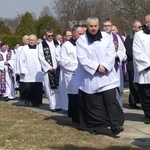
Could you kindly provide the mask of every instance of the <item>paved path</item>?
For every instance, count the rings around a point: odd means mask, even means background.
[[[131,144],[138,147],[145,149],[150,150],[150,124],[148,125],[144,124],[143,121],[144,117],[142,109],[138,110],[130,109],[128,108],[127,104],[124,104],[125,121],[124,126],[125,129],[124,132],[120,133],[117,139],[111,136],[108,136],[108,138],[112,138],[114,141],[116,140],[124,143]],[[70,122],[70,120],[67,116],[67,114],[65,111],[61,111],[57,113],[53,113],[50,111],[49,110],[49,106],[48,101],[45,97],[43,100],[43,105],[37,108],[29,107],[25,107],[27,109],[29,109],[40,114],[57,119],[62,120],[69,122]],[[23,101],[15,100],[10,100],[12,101],[4,102],[5,103],[16,106],[24,109],[24,102]],[[1,102],[3,102],[2,100]]]

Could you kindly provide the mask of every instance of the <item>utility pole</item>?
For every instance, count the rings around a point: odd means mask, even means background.
[[[16,8],[16,12],[18,17],[18,22],[20,22],[20,18],[18,10]]]

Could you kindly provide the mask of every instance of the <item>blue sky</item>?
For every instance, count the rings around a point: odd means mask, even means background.
[[[36,17],[39,17],[40,14],[43,9],[44,6],[51,6],[53,1],[54,0],[1,0],[0,13],[0,17],[5,18],[12,18],[12,19],[16,17],[17,17],[18,13],[19,15],[23,14],[28,11],[28,12],[32,13],[33,11],[36,15]]]

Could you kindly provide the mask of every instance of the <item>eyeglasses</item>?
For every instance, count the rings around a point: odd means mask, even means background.
[[[53,37],[55,35],[47,35],[47,37]]]
[[[133,26],[133,28],[139,28],[139,29],[143,27],[141,26]]]
[[[73,36],[71,35],[65,35],[68,36]]]
[[[103,27],[111,27],[111,25],[103,25]]]
[[[145,21],[146,23],[150,23],[150,21]]]

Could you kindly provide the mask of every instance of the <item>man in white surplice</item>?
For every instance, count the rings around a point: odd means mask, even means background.
[[[24,99],[22,95],[23,86],[21,82],[20,84],[20,68],[21,70],[19,62],[20,58],[20,56],[22,49],[23,46],[28,44],[28,40],[29,36],[28,35],[24,35],[22,38],[22,45],[17,48],[16,51],[15,66],[15,71],[14,69],[15,75],[16,84],[15,82],[16,85],[14,86],[18,86],[17,84],[19,83],[19,96],[22,101]]]
[[[105,19],[107,20],[104,20],[103,24],[103,28],[105,32],[106,32],[111,36],[112,40],[114,43],[116,54],[115,67],[119,80],[120,84],[116,91],[116,96],[119,103],[121,107],[122,108],[123,108],[124,90],[124,78],[123,74],[124,72],[123,68],[122,64],[123,66],[123,61],[127,60],[126,59],[126,50],[122,41],[119,35],[117,34],[112,33],[112,21],[109,19]]]
[[[1,93],[3,94],[5,101],[8,101],[9,99],[13,99],[15,98],[14,83],[13,76],[13,72],[15,64],[15,57],[14,52],[8,49],[8,45],[4,42],[2,42],[0,46],[0,80],[1,78],[0,87]]]
[[[78,25],[75,25],[72,29],[73,37],[68,41],[63,44],[60,53],[60,64],[63,69],[65,85],[66,87],[69,101],[68,112],[68,116],[71,117],[73,122],[78,122],[78,86],[76,86],[76,77],[75,79],[76,74],[76,70],[78,66],[78,62],[76,52],[76,41],[80,36],[80,35],[84,34],[84,31],[82,27]]]
[[[29,40],[29,41],[28,45],[23,46],[21,52],[19,61],[20,67],[20,82],[22,86],[22,95],[24,98],[25,102],[25,106],[28,106],[29,101],[31,101],[32,105],[32,106],[37,107],[40,105],[38,104],[42,104],[42,92],[43,84],[42,86],[43,79],[43,75],[41,70],[41,66],[38,57],[38,50],[36,44],[37,37],[33,34],[32,34],[28,36]]]
[[[144,123],[146,124],[150,124],[150,14],[147,14],[145,17],[145,24],[143,27],[143,29],[138,32],[136,32],[134,37],[133,44],[133,53],[134,71],[134,82],[140,83],[138,85],[139,91],[140,89],[141,101],[142,109],[143,109],[145,117]]]
[[[55,40],[53,40],[53,31],[52,31],[48,29],[45,32],[46,40],[45,40],[41,43],[38,45],[39,55],[39,59],[41,63],[42,70],[44,73],[44,81],[45,91],[49,101],[50,110],[53,112],[54,112],[61,109],[62,108],[61,103],[61,101],[59,87],[56,83],[54,83],[56,78],[53,76],[59,68],[58,63],[57,65],[56,54],[57,48],[59,47],[59,43]],[[52,75],[52,78],[49,76]],[[52,87],[53,86],[55,87]]]
[[[112,133],[116,135],[123,131],[123,123],[124,121],[123,112],[116,98],[116,88],[118,85],[118,78],[114,67],[115,59],[115,49],[113,43],[110,36],[106,33],[99,30],[99,21],[96,17],[91,17],[86,20],[87,24],[87,28],[86,33],[80,36],[76,43],[76,47],[78,62],[78,67],[76,72],[77,80],[79,84],[79,128],[85,130],[89,131],[91,133],[98,133],[98,131],[103,131],[103,128],[107,127],[111,127]]]

